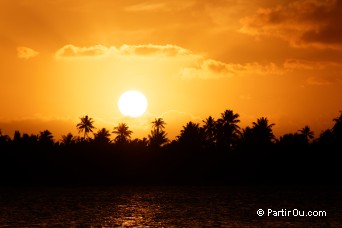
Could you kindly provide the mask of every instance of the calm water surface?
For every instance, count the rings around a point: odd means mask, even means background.
[[[77,227],[81,226],[90,227],[233,227],[342,227],[342,189],[334,187],[296,187],[206,187],[135,187],[69,188],[0,188],[0,227]],[[259,217],[256,213],[259,208],[266,210],[270,208],[274,210],[290,209],[306,210],[326,210],[327,217],[269,217],[265,216]]]

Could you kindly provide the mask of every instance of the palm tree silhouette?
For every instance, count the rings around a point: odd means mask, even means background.
[[[339,117],[333,119],[333,120],[335,123],[336,124],[342,124],[342,111],[339,112],[341,113]]]
[[[110,131],[105,128],[103,128],[99,130],[98,129],[97,133],[94,134],[94,138],[95,142],[102,143],[108,143],[110,142],[110,138],[109,137],[111,136]]]
[[[209,145],[213,145],[215,143],[216,123],[215,119],[211,116],[210,116],[206,119],[202,121],[204,122],[203,129],[206,141]]]
[[[149,142],[149,146],[153,147],[154,148],[158,148],[164,144],[168,142],[167,135],[165,131],[162,129],[164,129],[166,124],[163,118],[155,118],[155,119],[152,123],[152,127],[151,134],[148,135]]]
[[[83,140],[85,140],[88,135],[89,132],[93,132],[93,130],[95,127],[93,125],[94,122],[92,118],[89,118],[86,114],[86,116],[80,118],[81,120],[81,122],[76,125],[76,126],[79,131],[79,133],[84,132]]]
[[[305,127],[298,131],[304,136],[304,137],[307,143],[309,143],[310,140],[314,138],[314,132],[310,130],[312,129],[308,128],[310,127],[306,125]]]
[[[53,136],[51,132],[47,130],[45,130],[41,132],[40,133],[38,137],[38,141],[43,144],[48,145],[52,145],[53,143]]]
[[[308,141],[304,134],[292,133],[288,133],[281,136],[280,135],[279,141],[278,141],[281,146],[286,147],[294,147],[301,148],[308,145]]]
[[[254,139],[253,130],[251,127],[247,126],[246,128],[242,129],[240,140],[241,144],[247,146],[248,146],[254,143]]]
[[[16,130],[15,130],[13,138],[14,145],[15,144],[17,145],[21,143],[22,139],[20,131]]]
[[[163,125],[166,125],[165,121],[161,118],[157,118],[151,123],[153,124],[152,127],[157,131],[157,135],[159,132],[160,131],[166,127]]]
[[[10,137],[8,135],[4,135],[3,136],[2,131],[0,128],[0,145],[3,144],[5,144],[11,141]]]
[[[193,147],[201,147],[203,142],[204,142],[203,132],[198,123],[194,123],[191,121],[189,121],[183,128],[180,132],[180,134],[181,135],[177,136],[178,143],[179,142],[185,146],[188,147],[188,146]]]
[[[69,132],[67,135],[62,135],[61,140],[61,144],[65,146],[73,144],[77,141],[76,140],[72,133]]]
[[[227,148],[229,151],[234,145],[238,141],[240,133],[240,128],[237,124],[241,121],[237,118],[239,118],[239,114],[235,113],[231,110],[227,110],[222,113],[221,112],[221,116],[217,121],[216,127],[217,131],[217,140],[219,145],[222,149]]]
[[[318,140],[318,142],[322,145],[326,146],[330,146],[334,144],[335,140],[335,137],[333,132],[331,131],[333,130],[328,129],[323,131],[322,131]]]
[[[148,135],[149,141],[149,145],[154,148],[158,148],[162,146],[164,144],[168,142],[167,135],[167,134],[164,130],[158,131],[158,129],[153,129],[152,131],[151,129],[151,134]]]
[[[34,134],[28,135],[30,134],[24,133],[22,136],[20,140],[20,142],[24,144],[25,145],[36,145],[37,143],[38,142],[42,144],[43,145],[48,145],[48,144],[52,145],[53,144],[53,140],[49,137],[53,137],[51,131],[50,133],[47,129],[46,132],[40,132],[40,134],[39,136]]]
[[[341,113],[339,117],[338,118],[334,118],[333,120],[335,123],[333,127],[332,128],[332,132],[336,138],[336,139],[338,143],[342,143],[342,110]]]
[[[116,138],[115,139],[116,142],[123,143],[129,142],[130,137],[131,139],[131,134],[133,133],[129,128],[126,123],[118,123],[120,124],[116,127],[114,127],[114,131],[111,133],[117,134]]]
[[[273,133],[272,128],[275,124],[270,124],[269,125],[268,120],[266,117],[262,117],[257,119],[257,122],[253,122],[253,128],[252,126],[253,133],[255,137],[256,141],[257,144],[261,144],[263,145],[272,143],[272,140],[276,139]]]

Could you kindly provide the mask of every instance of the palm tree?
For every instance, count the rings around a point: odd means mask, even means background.
[[[318,142],[322,145],[326,146],[330,146],[334,144],[335,140],[334,134],[333,134],[332,130],[328,129],[326,130],[321,132],[320,136],[318,140]]]
[[[151,134],[148,135],[149,141],[149,146],[150,146],[154,148],[158,148],[162,146],[164,144],[168,142],[167,135],[168,134],[164,131],[163,130],[158,132],[158,130],[157,129],[153,129],[152,131],[151,129]]]
[[[251,127],[247,126],[246,128],[242,129],[240,140],[241,144],[245,146],[249,146],[249,145],[253,144],[254,139],[253,141],[254,136],[253,133],[253,129]]]
[[[186,146],[189,146],[193,148],[197,148],[201,147],[204,141],[204,135],[202,129],[200,128],[198,123],[194,123],[191,121],[185,125],[181,131],[179,136],[177,136],[177,141]]]
[[[240,128],[237,124],[241,121],[237,118],[239,118],[239,114],[235,113],[231,110],[227,110],[222,113],[221,112],[221,116],[217,121],[216,127],[217,133],[217,141],[221,149],[227,148],[229,150],[236,144],[239,138],[240,132]]]
[[[46,143],[45,144],[45,145],[50,144],[50,145],[53,144],[53,137],[51,132],[47,131],[48,132],[40,132],[40,135],[31,134],[31,135],[24,133],[21,138],[21,143],[23,143],[25,145],[34,145],[38,142],[42,144]]]
[[[210,115],[207,119],[203,120],[204,124],[203,129],[205,137],[206,140],[209,145],[213,145],[215,142],[215,133],[216,123],[215,119],[211,116]]]
[[[151,134],[148,135],[149,141],[149,145],[154,148],[158,148],[164,144],[168,142],[167,135],[165,131],[163,129],[166,127],[163,125],[166,125],[165,121],[161,118],[157,118],[151,123],[153,124],[152,127]]]
[[[309,143],[310,140],[314,138],[314,132],[310,130],[312,129],[308,128],[310,127],[306,125],[305,127],[298,131],[302,134],[300,135],[303,135],[307,143]]]
[[[332,132],[336,138],[337,142],[342,142],[342,111],[340,115],[338,118],[334,118],[333,120],[335,123],[332,129]]]
[[[147,147],[148,145],[148,141],[146,137],[142,138],[144,139],[139,139],[137,138],[131,141],[130,144],[131,144],[138,148],[143,149]]]
[[[340,116],[338,118],[334,118],[333,121],[337,124],[342,124],[342,111],[339,112],[341,113]]]
[[[94,134],[94,140],[97,142],[101,143],[105,143],[105,144],[110,142],[110,138],[109,137],[111,136],[110,131],[105,128],[103,128],[99,130],[98,129],[97,133]]]
[[[114,131],[111,133],[117,134],[116,138],[115,139],[116,142],[124,143],[128,142],[131,137],[132,132],[133,133],[125,123],[118,123],[120,124],[116,127],[114,127]]]
[[[263,145],[272,143],[272,140],[276,139],[273,133],[272,128],[275,124],[270,124],[269,125],[268,120],[266,117],[262,117],[257,119],[257,122],[253,122],[252,125],[253,123],[252,131],[253,129],[253,134],[256,140],[255,142],[258,144],[259,144]]]
[[[159,130],[160,131],[166,127],[163,125],[166,125],[165,121],[161,118],[156,118],[155,121],[152,122],[153,125],[152,126],[159,134]]]
[[[82,132],[84,132],[83,140],[85,140],[86,137],[88,137],[88,133],[91,132],[93,132],[93,130],[95,127],[93,125],[94,122],[92,118],[89,118],[86,114],[86,116],[80,118],[81,120],[81,122],[76,125],[76,126],[79,131],[79,133]]]
[[[53,145],[54,141],[53,143],[53,136],[51,132],[47,130],[45,130],[41,132],[40,133],[38,137],[38,140],[41,144],[46,145]]]
[[[67,135],[62,135],[61,142],[61,144],[65,146],[73,144],[76,142],[76,138],[72,135],[73,134],[69,132]]]
[[[20,131],[16,130],[14,133],[13,139],[13,143],[17,145],[19,145],[21,143],[22,139]]]
[[[3,136],[2,131],[0,128],[0,145],[3,144],[5,144],[11,141],[10,137],[8,135],[4,135]]]
[[[304,134],[292,133],[287,133],[280,137],[279,142],[280,145],[287,147],[301,147],[304,145],[305,147],[308,143],[308,142]]]

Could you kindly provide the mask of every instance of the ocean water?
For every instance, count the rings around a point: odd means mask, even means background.
[[[251,187],[245,186],[241,187],[161,186],[151,186],[147,187],[135,186],[122,186],[118,187],[94,187],[42,188],[38,187],[22,188],[0,188],[0,227],[134,227],[342,227],[342,187],[289,187],[273,186]],[[316,211],[325,211],[325,216],[281,216],[281,212],[276,216],[267,216],[268,208],[274,211],[287,211],[296,209],[301,212]],[[265,213],[262,217],[257,215],[257,209],[263,209]]]

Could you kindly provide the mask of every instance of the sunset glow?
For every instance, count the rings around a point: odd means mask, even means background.
[[[96,127],[112,129],[120,122],[126,122],[133,132],[132,137],[143,137],[150,133],[152,120],[161,116],[167,124],[168,137],[172,139],[179,133],[183,125],[189,121],[202,124],[202,120],[211,115],[217,119],[225,109],[231,109],[240,115],[242,128],[264,115],[273,123],[275,136],[290,132],[295,132],[308,124],[317,136],[323,130],[329,127],[333,118],[337,116],[342,108],[342,31],[340,27],[342,2],[333,0],[275,1],[268,0],[216,1],[193,0],[189,1],[167,0],[133,1],[49,1],[37,0],[31,1],[5,0],[0,2],[0,45],[1,74],[0,127],[3,133],[12,136],[15,130],[34,134],[47,128],[58,138],[70,131],[77,135],[76,124],[81,116],[88,115],[93,118]],[[135,115],[117,108],[118,97],[131,88],[136,88],[144,93],[149,103],[148,112],[138,118],[126,118]]]

